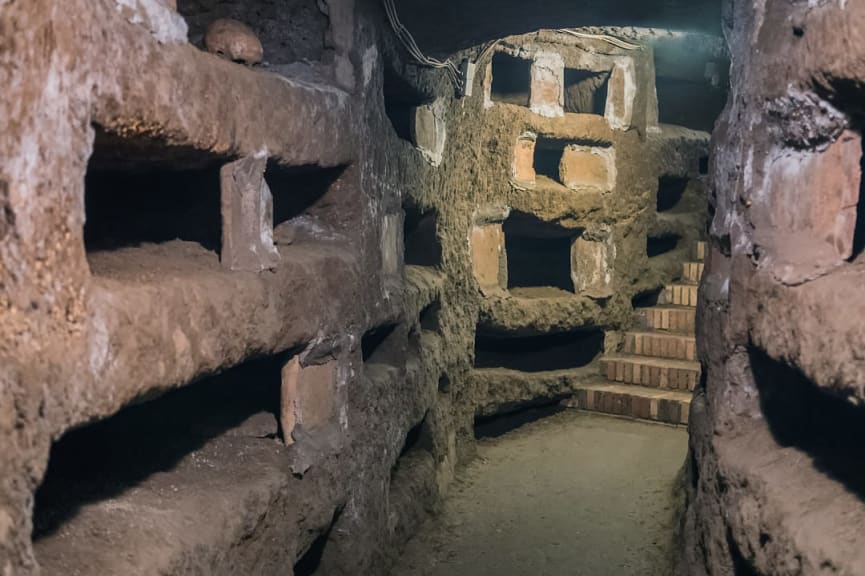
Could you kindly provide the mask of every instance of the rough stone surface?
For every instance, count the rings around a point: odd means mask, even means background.
[[[860,318],[863,302],[862,280],[861,91],[865,70],[862,45],[849,41],[865,31],[865,5],[854,2],[778,2],[746,1],[726,4],[724,24],[732,60],[730,99],[715,129],[710,167],[711,238],[697,312],[697,343],[705,373],[691,406],[689,506],[684,526],[682,573],[697,575],[757,574],[761,575],[856,574],[865,570],[865,541],[861,528],[865,516],[860,452],[864,371],[860,350],[865,333]]]

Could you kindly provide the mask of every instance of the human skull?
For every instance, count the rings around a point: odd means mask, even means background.
[[[248,26],[236,20],[230,19],[217,19],[209,24],[205,38],[205,44],[207,51],[223,58],[250,66],[261,63],[263,55],[263,47],[257,36]]]

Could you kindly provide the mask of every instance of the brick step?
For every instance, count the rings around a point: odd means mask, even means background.
[[[659,299],[659,304],[665,304],[681,306],[696,307],[697,301],[698,286],[695,284],[686,284],[678,283],[665,286],[665,287]]]
[[[599,382],[578,386],[573,396],[565,401],[565,405],[572,408],[639,419],[678,425],[687,425],[690,403],[692,395],[687,392],[671,391],[632,385]]]
[[[704,262],[685,262],[681,265],[683,270],[682,277],[683,282],[697,284],[700,282],[704,268]]]
[[[626,332],[623,351],[628,354],[651,357],[695,361],[696,353],[695,336],[662,332]]]
[[[705,261],[706,256],[708,248],[707,246],[707,242],[703,241],[696,241],[694,249],[694,254],[695,260],[700,261]]]
[[[606,356],[600,359],[601,373],[609,381],[640,385],[655,388],[663,388],[669,390],[693,391],[699,381],[701,368],[699,363],[690,361],[654,358],[644,356],[623,355],[619,356]]]
[[[644,326],[648,329],[682,333],[693,335],[695,331],[695,318],[696,312],[695,308],[689,307],[661,306],[638,309],[637,312],[642,317]]]

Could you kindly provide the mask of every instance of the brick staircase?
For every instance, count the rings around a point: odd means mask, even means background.
[[[601,380],[581,386],[569,403],[574,408],[682,425],[687,424],[691,396],[700,378],[701,367],[696,357],[695,335],[695,317],[698,284],[702,275],[706,248],[706,242],[697,242],[694,251],[694,261],[684,262],[681,281],[665,287],[656,306],[639,310],[642,320],[640,329],[625,333],[623,349],[619,354],[605,356],[601,361]]]

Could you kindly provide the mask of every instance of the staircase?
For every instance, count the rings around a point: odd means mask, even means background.
[[[696,356],[695,335],[695,317],[698,285],[703,272],[706,249],[706,242],[697,242],[694,249],[694,261],[684,262],[681,281],[664,287],[657,306],[639,309],[642,320],[640,329],[625,333],[623,349],[619,354],[605,356],[601,360],[601,380],[580,386],[568,404],[574,408],[680,425],[687,425],[691,396],[700,378],[701,368]]]

